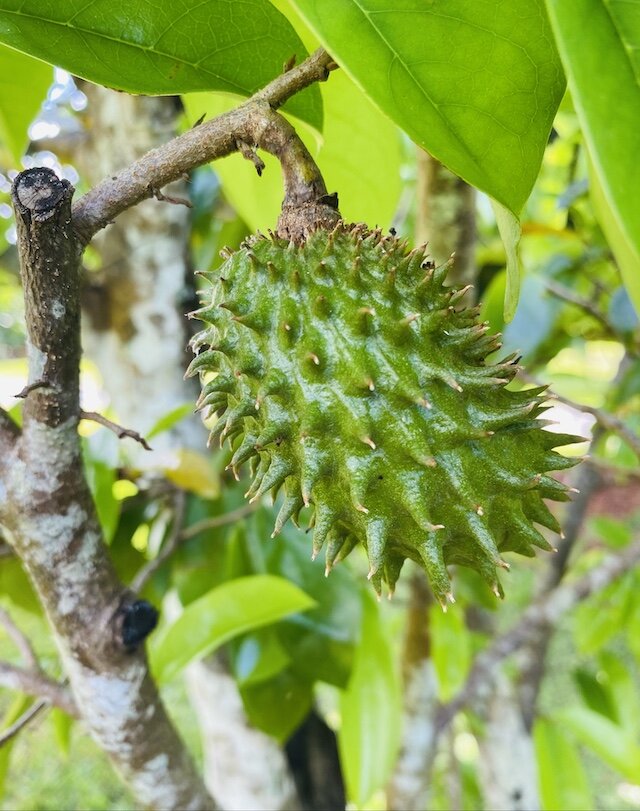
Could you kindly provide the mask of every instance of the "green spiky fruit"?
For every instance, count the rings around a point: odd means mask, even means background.
[[[314,557],[325,547],[327,571],[359,542],[366,547],[372,580],[378,592],[384,580],[392,591],[406,557],[423,565],[439,601],[451,598],[448,564],[471,566],[499,593],[496,567],[506,567],[500,553],[513,551],[532,556],[534,547],[552,548],[532,523],[560,531],[543,499],[566,500],[568,489],[547,473],[574,464],[552,449],[577,439],[542,430],[540,388],[517,392],[504,388],[518,370],[514,356],[488,365],[484,359],[500,345],[477,318],[478,310],[460,308],[462,292],[443,285],[446,268],[435,269],[420,249],[409,252],[397,238],[340,223],[332,233],[318,229],[301,245],[262,236],[252,237],[212,275],[213,297],[194,315],[208,325],[192,342],[197,353],[189,373],[203,373],[204,385],[199,404],[219,415],[212,433],[233,446],[232,469],[250,461],[253,478],[247,497],[254,499],[283,487],[285,495],[273,534],[305,506],[311,506]]]

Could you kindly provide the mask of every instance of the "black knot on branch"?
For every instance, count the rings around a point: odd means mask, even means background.
[[[38,222],[43,222],[53,215],[63,198],[73,193],[73,188],[68,180],[60,179],[51,169],[40,167],[26,170],[20,173],[16,178],[13,185],[13,197],[16,205],[25,218],[33,219]]]
[[[131,603],[124,604],[118,611],[120,641],[127,652],[133,652],[156,627],[159,616],[157,609],[146,600],[137,600]]]

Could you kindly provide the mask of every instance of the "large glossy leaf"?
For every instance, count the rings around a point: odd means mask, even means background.
[[[597,181],[592,188],[598,215],[619,261],[628,290],[636,308],[640,311],[640,201],[637,191],[640,186],[640,165],[637,159],[637,136],[640,117],[640,29],[637,3],[623,0],[576,0],[570,4],[563,0],[546,0],[551,21],[575,106],[589,151]]]
[[[291,668],[280,671],[274,678],[267,681],[240,686],[240,691],[245,711],[252,725],[275,738],[282,743],[286,741],[303,720],[311,708],[313,697],[312,685],[307,681],[298,677]]]
[[[314,134],[300,126],[298,131],[318,163],[329,189],[339,193],[341,213],[347,221],[363,221],[372,225],[389,226],[397,206],[401,188],[400,168],[402,160],[400,137],[397,128],[377,109],[347,75],[336,72],[322,89],[325,117],[322,144],[319,149]],[[243,219],[252,229],[265,231],[275,227],[283,199],[282,175],[276,158],[260,153],[266,164],[265,172],[259,178],[252,164],[236,153],[215,164],[215,169],[221,179],[226,197]],[[211,94],[188,94],[183,97],[189,121],[194,122],[205,112],[209,118],[230,109],[234,103],[227,95]]]
[[[553,715],[555,720],[573,733],[577,740],[592,750],[606,763],[614,768],[630,781],[635,782],[640,772],[640,748],[633,734],[593,710],[580,707],[569,707]]]
[[[574,811],[578,809],[589,811],[595,807],[592,795],[580,756],[575,746],[558,725],[539,718],[535,723],[533,733],[538,771],[541,802],[543,811]]]
[[[294,0],[297,7],[330,52],[378,104],[414,140],[466,181],[476,185],[517,215],[521,210],[536,179],[553,118],[564,89],[564,80],[545,13],[543,0],[512,0],[508,3],[497,3],[493,0],[330,0]]]
[[[256,575],[237,579],[219,586],[186,607],[180,617],[162,633],[152,646],[150,652],[151,668],[159,682],[165,682],[172,678],[191,661],[201,658],[232,638],[248,631],[268,625],[292,613],[309,609],[315,604],[304,592],[284,579],[270,575]]]
[[[239,2],[224,0],[175,0],[165,3],[135,3],[123,0],[0,0],[0,40],[11,47],[68,70],[75,74],[100,84],[135,93],[158,94],[177,94],[190,91],[216,89],[245,96],[254,92],[281,72],[283,64],[295,53],[301,59],[307,52],[289,22],[266,0],[243,0]],[[322,123],[321,101],[317,87],[312,87],[295,96],[288,104],[289,110],[318,129]]]
[[[349,799],[363,808],[375,791],[384,786],[394,763],[399,740],[401,717],[401,697],[399,680],[394,667],[392,651],[376,605],[368,592],[363,592],[363,616],[362,635],[348,688],[343,692],[341,703],[342,721],[338,736],[340,756]]]
[[[53,78],[51,66],[10,48],[0,45],[0,139],[17,166],[29,142],[28,128],[38,112]]]

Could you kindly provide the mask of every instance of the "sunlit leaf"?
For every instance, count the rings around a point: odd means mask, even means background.
[[[0,139],[10,153],[11,157],[17,166],[29,143],[28,128],[38,112],[53,78],[53,74],[51,66],[10,48],[0,45]]]
[[[397,3],[377,0],[295,0],[295,5],[331,54],[392,120],[396,122],[416,142],[462,178],[480,188],[517,215],[522,208],[537,177],[552,121],[564,90],[564,79],[545,13],[543,0],[510,0],[509,4],[480,0],[403,0]]]
[[[172,95],[190,91],[216,89],[245,96],[254,92],[281,73],[283,64],[295,54],[300,59],[307,55],[304,46],[287,19],[266,0],[245,0],[234,3],[227,0],[175,0],[169,3],[134,3],[124,0],[0,0],[0,41],[22,52],[67,69],[73,74],[106,86],[135,93]],[[291,99],[286,108],[318,129],[322,127],[322,110],[319,90],[312,86]]]
[[[248,631],[268,625],[292,613],[309,609],[315,604],[304,592],[284,579],[270,575],[256,575],[237,579],[219,586],[188,605],[178,619],[154,640],[150,652],[151,668],[159,682],[165,682],[172,678],[191,661],[201,658],[232,638]]]
[[[636,736],[623,727],[617,725],[597,712],[583,707],[570,706],[554,714],[554,719],[572,733],[579,742],[592,750],[605,762],[629,780],[635,783],[640,773],[640,746],[636,740]]]
[[[533,734],[538,772],[540,795],[543,811],[574,811],[579,808],[583,811],[591,811],[595,806],[583,764],[576,747],[558,725],[544,719],[537,719],[534,725]]]
[[[376,605],[368,592],[363,592],[363,614],[362,637],[357,650],[351,678],[341,700],[342,721],[338,736],[340,756],[349,799],[363,808],[375,791],[385,786],[396,757],[401,723],[401,696],[399,680],[395,670],[391,647]]]
[[[640,30],[637,3],[623,0],[577,0],[569,4],[564,0],[545,0],[575,106],[593,166],[591,193],[599,219],[616,255],[630,296],[636,308],[640,313],[640,199],[636,191],[640,186],[640,165],[637,159],[637,135],[640,116],[640,83],[639,76]]]
[[[457,609],[444,613],[439,605],[434,605],[430,612],[430,622],[432,630],[432,657],[438,680],[438,696],[442,702],[450,700],[464,684],[471,662],[471,641],[469,632],[465,626],[463,613]]]

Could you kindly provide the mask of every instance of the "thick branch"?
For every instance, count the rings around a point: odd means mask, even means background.
[[[47,701],[72,716],[78,717],[78,709],[69,690],[63,685],[50,679],[40,671],[29,670],[4,662],[0,662],[0,685],[6,688],[24,693]]]
[[[629,571],[640,562],[640,541],[636,541],[620,554],[607,557],[595,567],[577,580],[560,586],[550,593],[546,593],[527,608],[517,623],[508,631],[496,639],[477,657],[464,687],[453,700],[441,708],[438,717],[438,732],[443,731],[453,719],[458,712],[481,698],[492,687],[494,674],[502,661],[524,645],[543,628],[556,624],[561,616],[593,593],[599,592],[622,575]]]
[[[78,434],[80,333],[78,284],[80,252],[70,225],[72,187],[46,168],[22,172],[14,181],[13,195],[18,225],[18,248],[25,289],[26,313],[30,341],[29,354],[30,382],[44,381],[47,385],[29,390],[25,402],[23,431],[11,464],[4,475],[7,507],[3,520],[12,544],[32,578],[53,627],[78,710],[92,734],[127,779],[141,803],[158,808],[212,808],[212,802],[165,713],[148,670],[143,651],[130,652],[125,635],[131,631],[127,623],[136,608],[135,597],[119,582],[108,556],[85,477]]]
[[[25,318],[28,332],[29,392],[25,400],[23,422],[25,432],[33,418],[53,429],[70,420],[77,420],[79,405],[79,363],[80,357],[78,260],[71,228],[71,200],[74,189],[68,181],[59,179],[50,169],[30,169],[20,174],[14,183],[12,194],[16,217],[18,248],[21,258],[21,271],[25,300]]]
[[[196,167],[246,147],[258,147],[278,157],[282,164],[285,184],[285,208],[317,204],[326,194],[325,184],[315,163],[289,123],[274,111],[289,98],[313,82],[325,80],[334,64],[326,52],[320,49],[299,66],[283,74],[241,106],[208,122],[201,124],[166,144],[151,151],[112,178],[106,179],[83,197],[74,208],[73,226],[81,242],[85,244],[120,213],[141,201],[154,196],[156,191]],[[330,199],[315,216],[324,214],[332,223],[339,218]],[[287,223],[280,230],[287,233]]]

